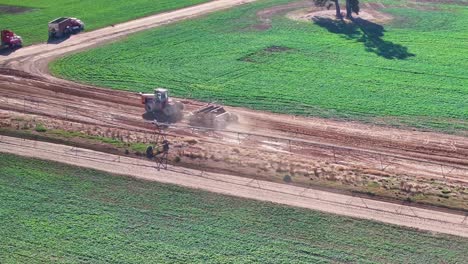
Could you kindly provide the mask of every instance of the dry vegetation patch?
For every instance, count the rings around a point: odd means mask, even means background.
[[[287,17],[293,20],[304,21],[310,22],[319,19],[330,19],[337,20],[336,15],[335,9],[328,9],[315,7],[313,8],[305,8],[297,10],[292,11],[286,14]],[[360,11],[358,15],[354,14],[353,13],[353,17],[361,19],[378,23],[386,23],[392,20],[393,18],[390,14],[384,13],[378,10],[370,5],[365,7]],[[349,20],[343,20],[345,21],[352,22]]]
[[[370,164],[353,164],[328,161],[327,153],[318,151],[314,152],[304,149],[304,155],[291,155],[291,151],[300,153],[300,146],[289,146],[280,142],[262,141],[254,138],[244,139],[242,144],[227,135],[220,133],[211,133],[208,138],[202,131],[190,136],[170,137],[171,149],[169,157],[172,163],[197,169],[218,172],[224,172],[241,176],[300,186],[318,188],[331,188],[343,191],[410,201],[447,207],[468,210],[468,184],[445,178],[432,178],[392,168],[380,169]],[[45,117],[11,114],[7,112],[0,112],[0,133],[82,147],[104,152],[122,155],[131,155],[143,158],[147,145],[154,144],[155,134],[150,132],[140,132],[53,119]]]

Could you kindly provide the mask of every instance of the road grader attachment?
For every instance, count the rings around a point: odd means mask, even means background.
[[[195,111],[190,114],[188,119],[189,125],[193,126],[204,127],[219,129],[224,129],[228,125],[233,122],[237,122],[237,116],[225,110],[224,106],[209,104]]]

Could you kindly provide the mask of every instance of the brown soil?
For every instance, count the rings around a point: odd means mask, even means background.
[[[275,6],[265,9],[261,10],[257,12],[257,16],[260,22],[259,24],[253,25],[253,28],[260,30],[266,30],[270,28],[271,26],[271,18],[276,15],[285,14],[289,11],[301,8],[309,7],[315,7],[314,1],[308,0],[304,1],[299,1],[281,5]]]
[[[462,214],[448,210],[434,210],[434,208],[427,208],[413,207],[403,203],[391,203],[313,189],[298,187],[286,184],[281,184],[217,173],[211,173],[185,168],[170,166],[168,170],[160,171],[156,170],[152,162],[79,148],[47,143],[0,136],[0,149],[4,152],[30,157],[56,161],[83,167],[101,170],[120,175],[128,175],[135,178],[172,184],[229,195],[311,209],[358,218],[368,219],[433,232],[444,233],[468,238],[468,219],[466,214]]]
[[[294,20],[305,21],[313,21],[314,19],[321,18],[336,19],[336,14],[335,10],[330,9],[330,10],[314,8],[308,8],[304,9],[296,10],[287,14],[287,17]],[[359,15],[353,13],[353,17],[362,19],[378,23],[385,23],[390,21],[394,18],[390,15],[385,13],[380,12],[376,9],[363,7],[359,13]]]
[[[0,14],[16,14],[28,12],[35,10],[32,8],[18,6],[0,5]]]
[[[258,59],[272,53],[276,53],[285,52],[292,50],[291,48],[283,46],[270,46],[268,47],[263,49],[256,52],[251,53],[239,59],[240,61],[256,63]]]
[[[257,18],[261,22],[251,27],[262,31],[271,28],[271,17],[278,15],[284,15],[292,20],[305,21],[312,21],[317,18],[325,18],[336,19],[334,5],[329,9],[322,7],[315,6],[314,1],[303,0],[281,5],[270,7],[257,12]],[[361,11],[357,14],[353,14],[353,17],[362,19],[378,23],[388,23],[394,19],[390,14],[380,11],[388,6],[382,3],[360,3]],[[404,5],[404,7],[408,7],[420,10],[438,10],[439,7],[432,5],[421,5],[421,3],[447,3],[457,5],[468,5],[468,2],[466,2],[455,0],[415,0]],[[344,10],[346,6],[342,6],[342,10]]]
[[[230,126],[228,131],[205,131],[184,129],[185,121],[168,130],[172,145],[172,158],[179,157],[186,166],[224,172],[278,182],[283,182],[285,175],[290,176],[293,184],[303,186],[322,186],[363,193],[370,193],[393,198],[406,199],[448,207],[468,209],[468,153],[468,140],[463,137],[409,131],[327,120],[280,115],[237,108],[229,109],[240,117],[239,123]],[[21,130],[33,130],[38,122],[50,129],[78,131],[84,134],[118,139],[130,143],[151,143],[155,138],[153,125],[141,119],[143,108],[137,95],[133,93],[109,90],[66,82],[60,83],[52,82],[46,78],[10,69],[0,70],[0,106],[1,112],[0,126]],[[187,111],[192,111],[203,104],[195,101],[185,100]]]
[[[318,17],[336,19],[334,7],[328,9],[325,7],[316,7],[314,1],[298,1],[286,4],[275,6],[261,10],[257,12],[257,17],[260,22],[252,27],[258,30],[268,30],[271,26],[271,17],[278,15],[286,15],[289,19],[304,21],[312,21],[313,19]],[[386,6],[380,3],[363,3],[361,6],[361,11],[358,15],[354,14],[355,17],[379,23],[384,23],[393,19],[391,15],[378,11]]]

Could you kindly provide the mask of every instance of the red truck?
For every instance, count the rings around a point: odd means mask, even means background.
[[[48,23],[49,38],[59,38],[68,36],[73,33],[76,33],[80,31],[84,30],[84,23],[80,20],[76,18],[62,17],[60,17]]]
[[[7,30],[2,30],[1,33],[1,47],[4,48],[8,48],[12,49],[19,48],[22,46],[22,38],[14,33],[13,31]]]

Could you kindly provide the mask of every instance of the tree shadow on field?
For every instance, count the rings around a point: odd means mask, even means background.
[[[319,17],[314,17],[313,20],[314,24],[324,28],[333,33],[344,35],[346,39],[356,40],[363,43],[367,52],[372,52],[387,59],[398,59],[402,60],[416,55],[409,52],[407,47],[388,41],[382,40],[385,30],[383,26],[361,18],[354,18],[349,22],[329,18]]]

